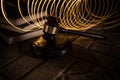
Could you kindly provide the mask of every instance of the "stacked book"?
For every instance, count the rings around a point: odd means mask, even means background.
[[[29,25],[26,23],[24,23],[26,22],[22,20],[24,19],[18,18],[20,19],[12,20],[11,18],[12,23],[13,23],[20,28],[25,29],[27,29],[32,30],[27,32],[26,30],[26,32],[20,31],[20,30],[13,27],[3,18],[5,17],[0,17],[0,37],[8,44],[12,44],[22,41],[32,38],[37,37],[43,34],[43,31],[41,27],[41,29],[36,29],[37,27],[33,27],[34,25],[35,24]],[[43,23],[43,26],[45,21],[44,20],[40,22]],[[34,30],[35,28],[36,30]]]

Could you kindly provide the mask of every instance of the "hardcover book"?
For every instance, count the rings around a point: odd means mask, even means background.
[[[0,17],[0,37],[6,42],[8,43],[6,44],[12,44],[25,40],[32,38],[37,37],[43,34],[43,31],[41,27],[41,29],[37,29],[36,28],[39,28],[37,27],[38,26],[34,27],[34,24],[29,25],[23,21],[22,20],[21,18],[15,20],[11,19],[11,22],[12,20],[14,24],[19,27],[23,29],[27,29],[32,31],[24,32],[22,32],[22,31],[13,27],[2,17]],[[41,21],[41,22],[43,25],[40,26],[43,26],[44,25],[45,20]],[[21,23],[18,22],[21,21]],[[35,31],[34,29],[36,29]]]
[[[0,36],[6,43],[10,45],[11,44],[12,44],[22,41],[32,38],[40,36],[43,34],[43,30],[41,29],[34,31],[24,33],[20,33],[9,30],[2,28],[0,28]]]

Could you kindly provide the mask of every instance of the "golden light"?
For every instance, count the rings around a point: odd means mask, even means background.
[[[16,25],[10,21],[8,14],[5,7],[6,7],[6,3],[5,0],[1,0],[1,7],[2,13],[7,22],[12,25],[11,27],[16,29],[22,32],[26,32],[31,31],[38,29],[43,28],[43,30],[44,34],[37,39],[39,40],[34,41],[32,45],[31,46],[31,52],[38,56],[49,57],[53,57],[61,56],[67,53],[71,50],[72,46],[71,41],[68,37],[68,36],[60,34],[56,34],[58,30],[64,33],[72,33],[81,35],[88,36],[101,39],[104,39],[104,37],[99,35],[92,34],[86,33],[79,31],[73,31],[76,30],[86,30],[90,28],[98,26],[104,29],[106,29],[111,28],[116,26],[119,25],[120,19],[120,9],[119,11],[120,5],[119,7],[120,0],[27,0],[27,1],[23,6],[22,1],[23,0],[17,0],[17,5],[18,13],[20,17],[15,20],[17,24],[17,25]],[[23,24],[27,24],[26,23],[30,26],[25,27],[23,26],[22,28],[18,26],[22,24]],[[108,26],[112,24],[112,27],[110,26]]]
[[[31,23],[30,24],[27,18],[23,15],[21,7],[21,0],[18,0],[18,9],[21,16],[24,21],[25,22],[30,25],[34,27],[43,28],[41,21],[44,20],[43,16],[54,16],[59,18],[61,22],[60,23],[60,27],[62,27],[66,29],[79,30],[84,30],[97,26],[102,23],[103,25],[105,20],[111,18],[115,18],[117,19],[108,21],[107,22],[106,24],[110,24],[115,23],[119,21],[120,20],[116,18],[116,17],[120,15],[115,13],[117,13],[117,10],[116,10],[119,5],[120,0],[116,0],[116,2],[113,1],[115,0],[27,0],[27,6],[26,4],[27,11],[26,13],[28,14],[29,18],[34,24],[33,26]],[[4,7],[5,7],[5,0],[1,0],[1,8],[3,15],[5,18],[12,26],[13,27],[21,31],[26,32],[26,31],[30,31],[32,30],[24,29],[19,28],[12,23],[7,16],[7,14]],[[109,28],[108,26],[107,28]]]

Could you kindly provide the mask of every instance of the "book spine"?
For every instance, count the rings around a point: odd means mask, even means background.
[[[39,31],[35,31],[22,34],[15,37],[11,37],[7,42],[7,44],[10,44],[8,45],[12,44],[26,40],[37,37],[43,35],[43,30],[37,30]]]

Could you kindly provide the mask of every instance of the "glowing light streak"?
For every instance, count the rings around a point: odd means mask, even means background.
[[[35,27],[36,28],[36,23],[33,21],[35,20],[31,20],[35,23],[34,25],[30,24],[27,19],[26,20],[21,10],[20,4],[20,0],[18,0],[18,9],[20,14],[22,18],[27,24],[31,25],[31,27]],[[31,31],[29,28],[28,31]],[[26,30],[28,29],[23,29]]]
[[[60,23],[60,27],[67,28],[65,29],[81,30],[90,29],[88,28],[95,27],[97,25],[103,24],[107,25],[116,23],[120,21],[120,19],[117,19],[117,17],[120,17],[120,15],[117,11],[118,5],[119,7],[120,0],[117,0],[117,2],[116,4],[114,0],[110,1],[112,0],[28,0],[27,3],[27,7],[26,5],[28,15],[31,20],[35,25],[32,25],[34,26],[38,26],[38,28],[43,28],[41,21],[45,20],[45,16],[47,17],[48,15],[57,17],[59,18],[61,22]],[[22,30],[10,22],[5,12],[4,5],[2,4],[6,1],[5,0],[1,0],[1,9],[4,16],[7,21],[15,28]],[[29,24],[29,20],[26,19],[22,12],[20,0],[18,0],[18,9],[21,16],[24,21],[28,24],[32,26],[30,22]],[[106,20],[109,19],[107,22],[106,24],[105,21]],[[119,25],[117,24],[116,24],[114,25]],[[28,29],[23,30],[24,31]]]
[[[50,9],[50,15],[53,16],[54,15],[55,3],[56,0],[51,0],[52,2]]]
[[[41,6],[40,8],[42,1],[40,1],[38,5],[37,12],[39,14],[36,15],[38,19],[39,24],[41,20],[42,22],[43,18],[40,20],[41,15],[42,17],[42,12],[40,12],[40,10]],[[44,24],[40,24],[39,26],[43,25]],[[41,28],[42,28],[42,27],[41,26]]]
[[[33,7],[34,5],[33,9],[33,13],[31,14],[34,14],[33,18],[35,19],[34,23],[38,22],[37,19],[38,19],[36,15],[36,11],[38,0],[36,0],[37,1],[34,0],[32,1],[36,1],[34,3]],[[38,26],[39,26],[39,24],[35,24]]]
[[[28,31],[29,30],[24,30],[14,25],[8,18],[5,11],[4,6],[5,2],[4,4],[4,0],[1,0],[1,10],[4,17],[9,24],[14,28],[18,30],[23,33]]]
[[[66,7],[64,7],[66,3],[66,1],[64,0],[63,1],[61,5],[60,11],[58,12],[60,12],[59,17],[61,22],[60,26],[64,28],[66,28],[63,26],[67,26],[64,22],[66,21],[63,19],[64,15],[64,13],[63,15],[64,9]]]
[[[28,0],[27,5],[27,11],[29,16],[32,21],[33,21],[32,16],[30,10],[30,0]]]

